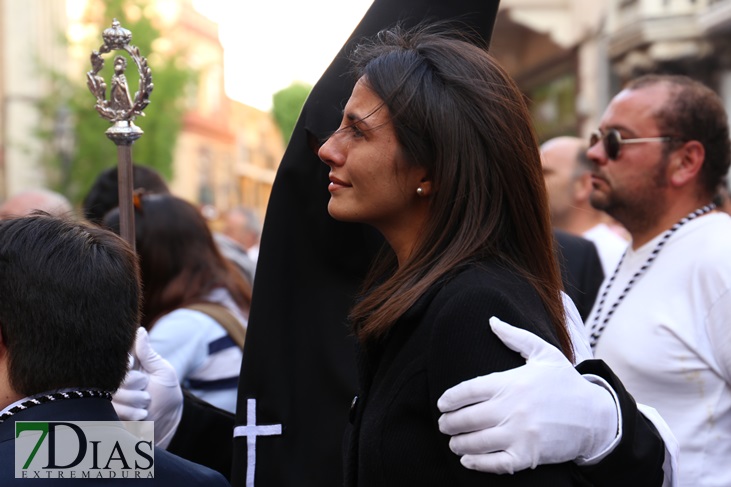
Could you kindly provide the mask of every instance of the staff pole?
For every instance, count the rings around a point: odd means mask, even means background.
[[[135,246],[132,158],[132,144],[143,134],[142,130],[133,123],[136,116],[144,116],[143,110],[150,103],[149,96],[153,89],[151,71],[145,58],[141,56],[138,48],[129,44],[133,34],[114,19],[110,28],[105,29],[102,35],[104,42],[98,51],[93,51],[91,55],[92,70],[87,73],[87,85],[97,100],[95,107],[101,117],[113,124],[104,134],[116,144],[118,157],[118,179],[120,226],[120,235],[134,250]],[[107,85],[103,77],[99,75],[105,63],[102,55],[113,51],[125,51],[134,62],[139,74],[139,90],[131,97],[125,73],[128,60],[123,54],[114,57],[114,72],[110,81],[109,100],[106,96]]]

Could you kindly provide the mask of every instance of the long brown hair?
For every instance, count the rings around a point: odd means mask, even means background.
[[[219,251],[204,218],[192,204],[169,194],[149,194],[141,196],[139,206],[135,212],[136,251],[139,257],[143,288],[142,325],[148,328],[162,315],[187,305],[205,301],[208,294],[214,289],[221,287],[227,290],[244,314],[248,313],[251,301],[251,288],[231,262],[224,258]],[[119,210],[114,210],[105,217],[104,223],[114,231],[119,232]]]
[[[380,32],[376,37],[359,45],[352,54],[356,74],[383,100],[409,163],[427,167],[435,189],[430,198],[430,218],[410,259],[398,267],[393,251],[384,249],[365,282],[368,291],[352,310],[351,318],[359,338],[364,342],[382,336],[433,284],[460,265],[489,257],[494,258],[525,276],[536,290],[554,326],[564,354],[573,358],[571,343],[566,327],[560,290],[562,286],[553,248],[546,193],[537,140],[523,95],[507,74],[484,49],[452,33],[446,33],[442,24],[439,28],[422,26],[407,32],[398,27]]]

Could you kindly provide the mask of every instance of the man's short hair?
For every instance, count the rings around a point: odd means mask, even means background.
[[[95,388],[111,391],[116,390],[126,374],[129,354],[139,322],[140,283],[136,255],[123,240],[111,232],[88,224],[45,214],[36,215],[0,221],[0,330],[8,355],[10,385],[18,394],[29,395],[65,388]]]

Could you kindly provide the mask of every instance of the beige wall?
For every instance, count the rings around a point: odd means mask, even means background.
[[[220,211],[240,203],[252,206],[264,213],[276,169],[284,150],[280,135],[269,114],[235,103],[225,95],[223,79],[223,51],[218,36],[217,25],[193,9],[190,0],[158,2],[159,25],[164,36],[155,46],[156,51],[186,45],[189,65],[199,71],[196,87],[188,97],[188,109],[174,155],[174,177],[170,185],[174,192],[197,204],[207,197]],[[67,19],[65,0],[0,0],[0,149],[0,200],[10,194],[45,183],[45,174],[38,161],[43,147],[34,134],[40,122],[32,103],[49,91],[35,72],[39,59],[44,65],[56,66],[83,77],[88,67],[89,48],[83,41],[67,50],[58,40],[64,31],[78,35],[79,40],[100,37],[101,30],[109,26],[83,17]],[[154,56],[148,56],[149,61],[154,73]],[[82,13],[83,1],[78,10]]]
[[[596,125],[609,100],[625,81],[640,74],[659,71],[687,74],[701,80],[720,93],[727,106],[731,105],[731,0],[502,0],[492,45],[493,51],[527,94],[534,94],[536,87],[543,89],[550,84],[568,76],[575,77],[576,135],[586,136]]]
[[[2,129],[0,135],[2,139],[4,179],[0,192],[0,197],[8,196],[30,187],[42,186],[45,182],[44,171],[39,162],[42,147],[33,133],[38,129],[39,117],[34,105],[36,100],[48,93],[49,88],[38,73],[40,66],[50,67],[61,70],[66,69],[66,51],[58,42],[58,36],[64,32],[66,19],[65,2],[56,0],[0,0],[0,46],[2,62],[0,93],[2,108],[0,112]]]
[[[284,150],[284,144],[270,114],[236,102],[226,96],[223,82],[223,50],[218,38],[217,26],[184,4],[178,19],[171,25],[169,35],[174,41],[188,46],[190,65],[199,71],[197,90],[188,98],[189,110],[184,119],[184,127],[179,139],[175,157],[174,177],[171,187],[174,192],[193,202],[211,204],[220,212],[237,205],[244,205],[256,209],[263,218],[276,171]]]
[[[235,131],[238,149],[237,153],[235,173],[239,181],[239,200],[235,203],[256,209],[263,219],[277,169],[283,155],[285,147],[281,134],[270,113],[264,112],[239,103],[233,103],[234,114],[232,118],[233,130]]]
[[[610,0],[596,0],[589,2],[582,0],[502,0],[491,49],[523,90],[530,96],[536,91],[545,91],[547,85],[562,79],[571,79],[574,91],[575,120],[568,126],[556,119],[554,129],[559,132],[585,136],[592,130],[608,99],[609,84],[600,80],[607,78],[608,64],[605,53],[605,42],[602,36],[603,20],[606,14],[606,7]],[[539,131],[539,136],[552,136],[550,120],[560,103],[557,98],[553,104],[540,100],[546,106],[536,107],[536,111],[545,115],[544,131]]]

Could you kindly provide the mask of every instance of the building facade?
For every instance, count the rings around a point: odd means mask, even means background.
[[[230,99],[224,91],[223,49],[219,40],[217,25],[196,11],[189,0],[152,0],[156,24],[163,35],[154,48],[164,53],[166,46],[184,46],[187,64],[196,71],[197,77],[186,91],[186,111],[174,153],[172,191],[187,200],[220,211],[239,204],[254,207],[263,217],[275,171],[284,150],[282,139],[269,113],[244,106]],[[88,68],[89,51],[81,40],[90,37],[101,41],[101,29],[108,27],[109,21],[89,23],[94,17],[84,13],[88,3],[98,0],[0,0],[0,200],[25,189],[44,186],[48,178],[41,162],[43,151],[66,149],[47,145],[68,144],[63,132],[71,121],[59,120],[59,136],[46,143],[36,135],[41,120],[35,104],[52,91],[39,72],[39,66],[50,67],[83,79]],[[68,46],[59,40],[64,33],[71,42]],[[136,86],[136,72],[130,72],[132,86]],[[148,55],[154,79],[155,65]],[[90,110],[93,110],[93,99],[90,93]],[[144,118],[139,123],[144,131]]]
[[[598,120],[609,101],[629,79],[645,73],[668,73],[685,74],[700,80],[718,92],[725,101],[727,110],[731,109],[731,52],[728,48],[731,41],[731,0],[596,0],[589,2],[581,0],[502,0],[491,50],[516,80],[529,99],[539,137],[543,140],[558,135],[573,135],[586,136],[597,126]]]
[[[61,71],[67,66],[68,56],[66,51],[58,41],[58,35],[66,30],[66,3],[53,0],[25,0],[21,2],[10,0],[0,0],[0,200],[23,189],[41,186],[45,183],[44,171],[40,163],[41,152],[45,149],[36,136],[41,117],[36,107],[39,99],[49,93],[50,85],[40,72],[41,65]]]

